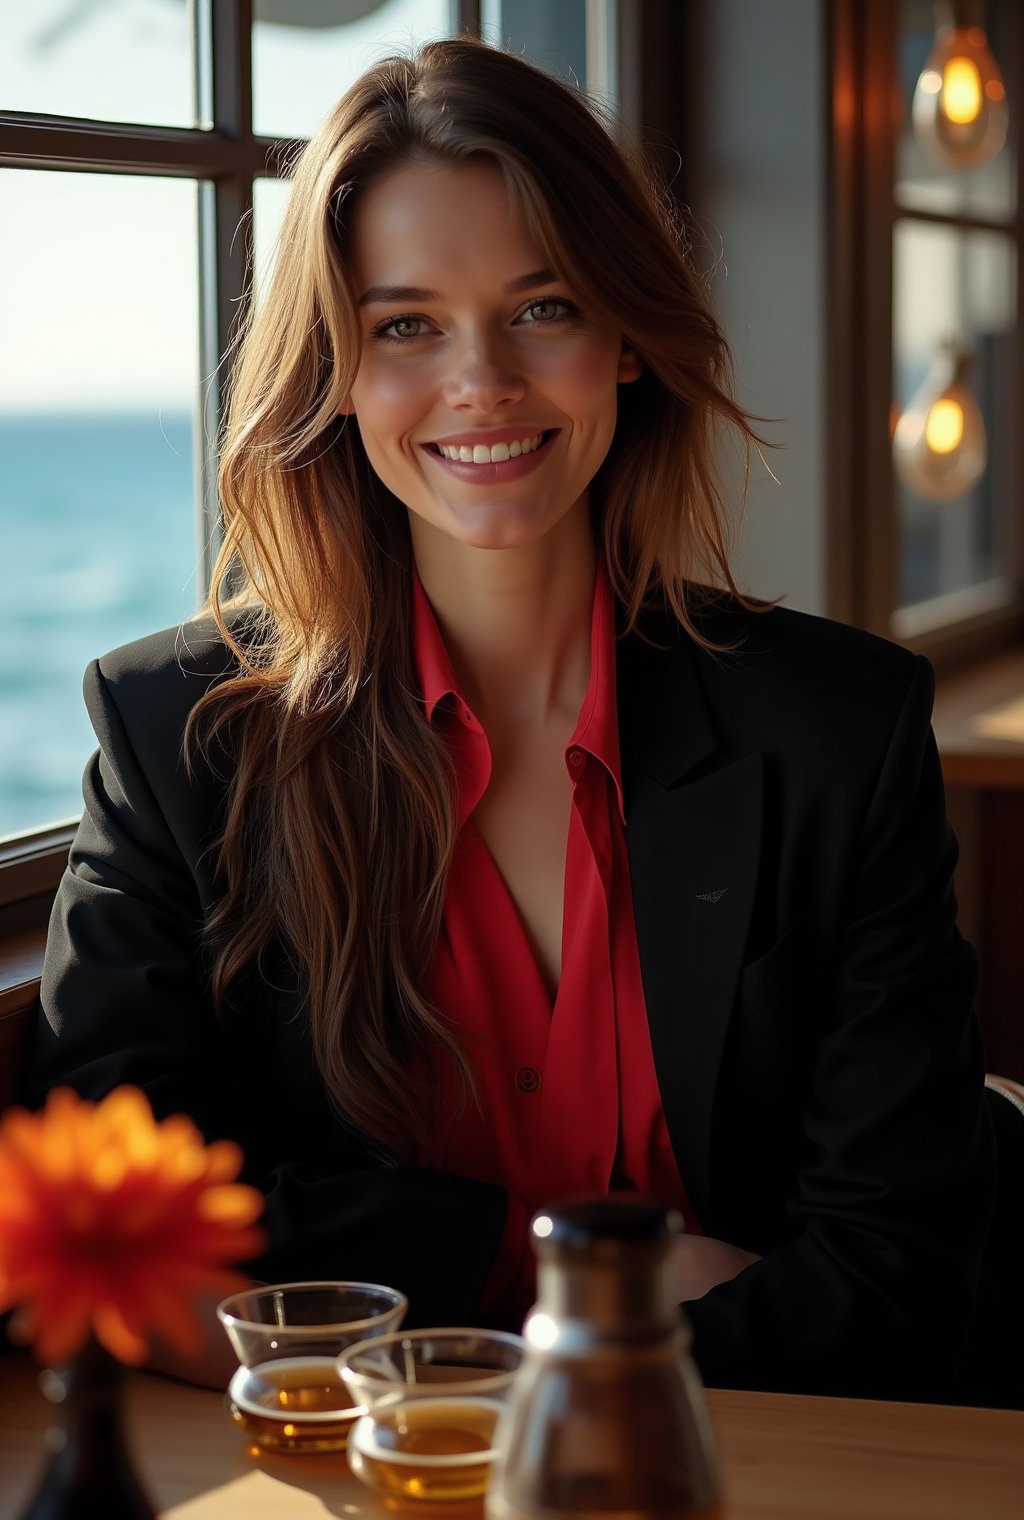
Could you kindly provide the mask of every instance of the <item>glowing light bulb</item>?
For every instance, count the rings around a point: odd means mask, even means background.
[[[942,95],[941,106],[951,122],[960,125],[968,125],[976,120],[982,108],[983,98],[981,77],[978,69],[971,57],[955,56],[944,66],[942,77]]]
[[[933,49],[918,80],[913,100],[912,115],[915,135],[931,156],[949,167],[974,168],[993,158],[1006,142],[1009,120],[1004,83],[981,26],[946,23],[939,26]]]
[[[939,502],[955,499],[971,489],[983,475],[987,462],[987,442],[984,421],[967,382],[975,357],[951,339],[942,344],[927,378],[897,421],[893,441],[894,466],[901,481],[910,490],[926,499]]]
[[[925,420],[925,439],[928,447],[937,454],[947,454],[960,446],[964,433],[964,411],[958,400],[946,395],[932,404]]]

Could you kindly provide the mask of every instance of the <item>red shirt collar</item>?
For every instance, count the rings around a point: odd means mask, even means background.
[[[589,681],[575,729],[566,750],[583,749],[604,766],[615,786],[620,813],[625,822],[616,698],[616,664],[614,604],[604,567],[599,559],[595,580],[591,632],[591,665]],[[433,723],[438,706],[451,695],[462,715],[469,711],[432,608],[414,567],[412,573],[412,653],[428,722]]]
[[[439,630],[434,613],[415,567],[412,568],[412,653],[419,685],[424,700],[426,721],[433,723],[436,707],[448,696],[453,696],[465,706],[450,657]]]

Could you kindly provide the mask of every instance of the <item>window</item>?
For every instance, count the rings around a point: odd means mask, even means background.
[[[1018,129],[1024,88],[1024,18],[1015,0],[938,8],[926,0],[863,5],[843,0],[832,9],[833,167],[831,393],[833,609],[848,619],[913,645],[943,667],[1013,640],[1024,626],[1024,535],[1021,531],[1020,311],[1022,212]],[[946,16],[983,28],[1005,84],[1010,126],[1005,144],[984,163],[957,168],[936,158],[912,120],[914,90],[936,43],[937,27]],[[926,475],[907,460],[911,442],[938,417],[929,402],[951,382],[955,370],[984,443],[975,479]],[[932,462],[945,445],[928,431]],[[967,453],[967,436],[957,432],[959,454]]]
[[[89,656],[190,615],[202,593],[197,583],[192,478],[194,407],[198,376],[196,180],[188,178],[24,170],[0,173],[0,222],[9,230],[0,250],[0,324],[5,338],[0,381],[0,537],[4,546],[4,593],[0,601],[0,688],[4,709],[4,743],[0,753],[0,835],[67,820],[79,811],[81,767],[95,744],[80,695],[82,667]]]

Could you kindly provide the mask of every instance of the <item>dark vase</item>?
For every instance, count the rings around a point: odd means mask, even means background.
[[[46,1440],[48,1462],[37,1489],[20,1520],[156,1520],[156,1511],[148,1499],[132,1467],[122,1428],[120,1401],[122,1369],[118,1362],[93,1341],[68,1366],[44,1373],[41,1382],[45,1395],[55,1407]]]

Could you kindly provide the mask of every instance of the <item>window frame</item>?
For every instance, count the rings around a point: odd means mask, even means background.
[[[829,212],[827,342],[829,496],[827,524],[827,579],[830,614],[902,643],[931,659],[940,673],[1018,642],[1024,632],[1024,527],[1018,514],[1006,523],[1010,553],[1006,579],[937,599],[932,612],[898,607],[899,529],[890,436],[893,395],[893,238],[897,220],[1001,233],[1016,245],[1017,340],[1014,385],[1018,397],[1024,395],[1024,349],[1019,336],[1024,300],[1024,188],[1021,165],[1024,137],[1017,124],[1024,90],[1024,19],[1015,5],[1007,6],[1008,56],[999,60],[1006,79],[1017,151],[1017,195],[1014,216],[1001,221],[976,215],[943,215],[900,205],[896,195],[896,150],[906,108],[896,63],[900,11],[887,0],[835,0],[828,10],[832,102],[829,160],[833,169]],[[1019,436],[1014,440],[1016,479],[1024,482],[1024,454]]]

